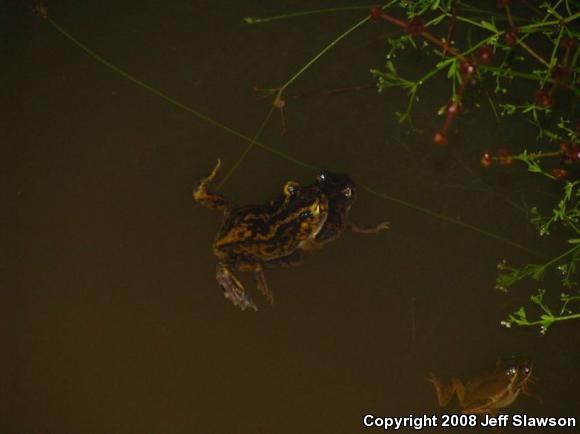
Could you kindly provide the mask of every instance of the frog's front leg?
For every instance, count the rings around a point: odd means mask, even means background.
[[[213,181],[217,174],[221,165],[221,161],[218,159],[216,166],[208,177],[202,179],[194,190],[193,195],[194,199],[206,207],[222,211],[227,211],[229,208],[229,203],[227,199],[220,195],[208,192],[208,185]]]
[[[249,307],[257,311],[257,307],[251,298],[246,292],[243,285],[230,269],[228,265],[223,263],[218,263],[216,271],[216,279],[224,291],[225,298],[230,300],[235,305],[242,309],[242,311]]]
[[[379,232],[383,230],[389,229],[391,223],[387,222],[383,222],[378,224],[374,226],[360,226],[354,223],[350,222],[349,221],[348,225],[351,230],[356,233],[367,234],[373,234]]]

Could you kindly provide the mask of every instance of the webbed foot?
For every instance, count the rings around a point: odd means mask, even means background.
[[[224,291],[225,298],[230,300],[234,305],[238,307],[243,311],[248,307],[257,311],[258,309],[256,305],[251,298],[246,292],[242,284],[236,276],[230,271],[228,267],[222,264],[218,264],[216,271],[216,279]]]

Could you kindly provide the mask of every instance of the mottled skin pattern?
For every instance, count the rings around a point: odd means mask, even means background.
[[[459,410],[464,414],[485,414],[494,415],[501,409],[505,408],[512,404],[521,392],[530,396],[534,396],[529,391],[527,386],[532,373],[532,365],[527,361],[517,361],[512,359],[508,362],[499,362],[494,371],[469,380],[464,384],[454,377],[448,385],[443,385],[439,378],[432,374],[425,380],[432,383],[435,389],[439,405],[443,407],[447,406],[454,396],[457,396]]]
[[[302,187],[294,182],[287,182],[280,196],[262,205],[234,207],[222,196],[209,192],[208,188],[219,171],[220,161],[209,176],[201,180],[194,192],[194,199],[206,207],[224,212],[222,225],[213,243],[213,251],[219,261],[216,272],[216,279],[223,288],[225,296],[244,311],[248,306],[256,310],[256,305],[247,294],[242,284],[234,274],[234,270],[255,272],[258,287],[271,303],[274,299],[268,288],[263,271],[264,267],[281,266],[294,261],[292,254],[311,239],[315,237],[324,225],[327,217],[328,201],[317,185]]]

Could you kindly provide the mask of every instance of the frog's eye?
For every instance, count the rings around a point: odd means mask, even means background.
[[[312,217],[312,212],[308,210],[300,213],[300,218],[305,219]]]
[[[284,189],[284,194],[287,196],[295,196],[299,193],[300,189],[300,185],[298,183],[291,181],[290,181],[285,184]]]
[[[349,187],[347,187],[342,191],[345,197],[348,198],[352,197],[352,189]]]
[[[506,372],[507,376],[511,377],[517,374],[517,368],[515,366],[511,366],[507,368]]]

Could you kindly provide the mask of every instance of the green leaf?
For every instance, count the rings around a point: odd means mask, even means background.
[[[495,33],[498,33],[497,27],[496,27],[494,22],[493,21],[493,20],[490,22],[482,20],[480,23],[483,28],[485,28],[485,29]]]

